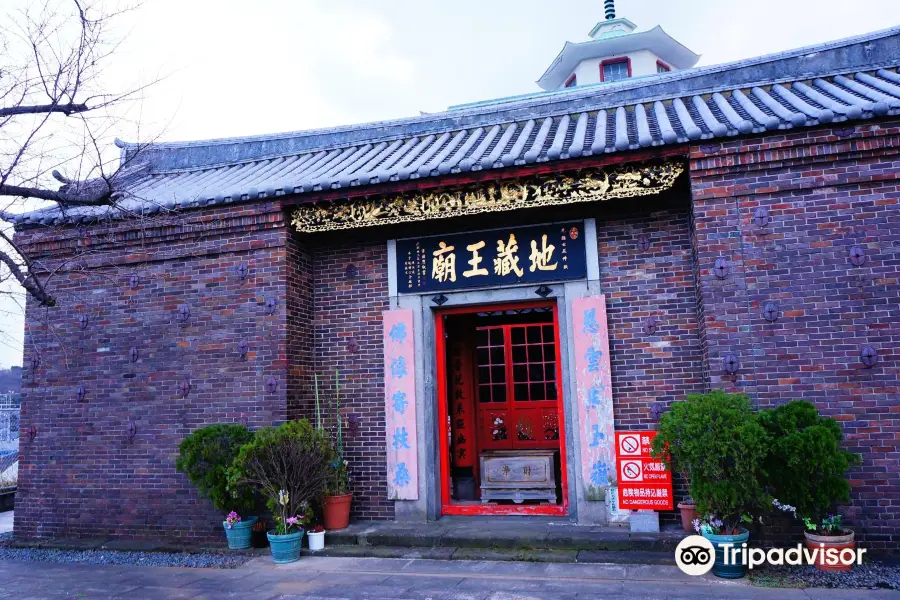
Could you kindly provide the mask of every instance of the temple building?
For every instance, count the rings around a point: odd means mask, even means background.
[[[653,430],[661,413],[690,393],[719,389],[746,393],[758,407],[804,398],[843,423],[848,448],[863,454],[863,465],[852,470],[853,501],[846,514],[867,549],[896,550],[900,504],[898,367],[900,275],[900,27],[728,64],[696,67],[698,56],[657,27],[641,33],[609,3],[587,41],[566,44],[537,82],[542,91],[391,121],[265,136],[121,146],[120,207],[53,209],[21,215],[16,236],[36,264],[52,271],[58,307],[28,306],[15,534],[23,538],[123,536],[188,540],[218,539],[220,517],[174,468],[179,441],[211,422],[238,422],[254,428],[313,415],[313,375],[324,389],[339,383],[355,520],[426,521],[449,515],[545,515],[585,525],[628,520],[616,503],[616,432]],[[670,498],[652,492],[664,522],[675,520]],[[675,479],[676,503],[685,483]]]
[[[635,32],[637,26],[626,18],[616,18],[614,0],[606,0],[605,5],[605,19],[597,23],[588,34],[591,41],[576,43],[567,42],[560,53],[537,82],[542,89],[548,91],[600,83],[607,83],[690,68],[696,65],[700,57],[671,37],[659,25],[646,32]]]

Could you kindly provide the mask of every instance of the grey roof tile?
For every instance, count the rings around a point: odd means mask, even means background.
[[[122,204],[127,210],[148,212],[332,189],[580,157],[657,146],[900,114],[900,76],[897,72],[900,28],[862,38],[823,45],[821,51],[802,56],[799,50],[766,60],[753,59],[725,74],[719,66],[646,78],[641,87],[637,81],[508,102],[475,110],[453,111],[392,124],[361,125],[349,133],[342,130],[333,134],[314,132],[283,137],[162,145],[134,162],[147,171],[131,186]],[[56,209],[23,214],[17,224],[59,221],[62,217],[78,223],[117,215],[110,207],[79,207],[61,213]],[[878,40],[875,54],[855,50],[862,40]],[[315,138],[320,145],[288,153],[284,148],[301,146]],[[754,80],[740,70],[745,68],[761,74]],[[881,55],[889,57],[878,64],[868,63]],[[848,69],[849,59],[864,65]],[[819,61],[818,71],[809,65],[809,60]],[[195,164],[188,164],[183,157],[193,155]]]

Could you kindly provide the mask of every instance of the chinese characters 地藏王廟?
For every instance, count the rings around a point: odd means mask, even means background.
[[[496,255],[493,259],[494,274],[503,277],[513,274],[517,277],[522,277],[525,271],[519,266],[518,243],[514,234],[510,234],[508,240],[498,239],[496,246]],[[441,240],[433,254],[431,278],[438,282],[456,282],[456,247]],[[547,234],[541,236],[539,247],[537,240],[531,240],[530,244],[531,252],[528,258],[530,262],[528,269],[530,272],[541,271],[556,271],[559,263],[554,260],[555,245],[547,242]],[[482,266],[484,259],[481,253],[487,245],[486,241],[482,240],[465,246],[471,256],[467,262],[470,268],[462,272],[462,276],[466,278],[489,275],[488,269]]]

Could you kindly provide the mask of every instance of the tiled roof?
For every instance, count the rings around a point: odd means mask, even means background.
[[[147,213],[330,190],[489,169],[496,169],[710,139],[715,139],[900,114],[900,27],[820,46],[730,64],[665,74],[637,81],[545,95],[398,121],[277,136],[158,145],[138,156],[122,207]],[[20,217],[18,224],[86,221],[118,212],[108,207],[37,211]],[[125,146],[126,156],[135,147]]]

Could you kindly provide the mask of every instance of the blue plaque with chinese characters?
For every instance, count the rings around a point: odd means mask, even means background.
[[[433,292],[447,290],[580,279],[586,277],[586,259],[583,221],[523,227],[515,227],[485,231],[397,240],[398,293]]]

